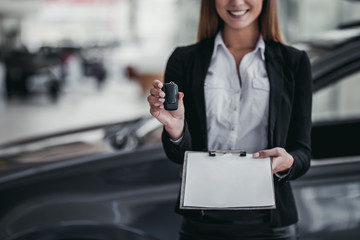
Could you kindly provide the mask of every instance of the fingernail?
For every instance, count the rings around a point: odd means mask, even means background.
[[[158,85],[159,88],[162,88],[163,86],[162,82],[161,84],[160,82]]]
[[[165,99],[163,98],[159,98],[160,103],[161,102],[165,102]]]
[[[253,154],[253,157],[256,158],[260,156],[261,155],[257,152]]]
[[[165,93],[163,92],[162,92],[158,95],[161,97],[165,97]]]
[[[162,108],[161,109],[165,107],[162,105],[158,108]]]

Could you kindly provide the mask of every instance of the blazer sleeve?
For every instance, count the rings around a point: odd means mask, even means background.
[[[293,105],[286,146],[287,151],[294,157],[294,163],[288,176],[284,179],[285,181],[297,179],[306,173],[310,167],[311,153],[311,125],[312,97],[312,81],[310,61],[306,53],[303,50],[298,65],[298,66],[294,72],[295,84],[295,91]]]
[[[178,144],[173,143],[170,139],[169,135],[163,127],[162,136],[162,142],[164,150],[167,156],[171,161],[182,164],[184,160],[184,155],[185,151],[192,149],[192,141],[190,133],[188,127],[188,125],[185,118],[183,138]],[[186,67],[185,67],[183,54],[182,48],[176,48],[170,57],[167,63],[164,80],[167,83],[172,81],[178,85],[179,91],[184,92],[184,97],[186,97],[187,92],[185,91],[184,86]]]

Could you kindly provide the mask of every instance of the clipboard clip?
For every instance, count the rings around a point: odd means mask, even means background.
[[[209,152],[209,156],[214,157],[218,154],[226,154],[231,153],[229,154],[239,155],[241,157],[245,157],[246,155],[246,151],[242,150],[229,151],[225,150],[210,150]]]

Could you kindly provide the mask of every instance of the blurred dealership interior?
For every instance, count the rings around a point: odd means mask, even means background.
[[[45,134],[101,124],[114,123],[149,115],[146,97],[151,80],[157,78],[161,79],[168,57],[176,46],[190,44],[195,42],[199,12],[200,0],[0,0],[0,144]],[[360,2],[347,0],[280,0],[279,5],[281,26],[287,42],[305,50],[309,41],[314,41],[326,48],[348,36],[360,36]],[[314,118],[323,119],[329,116],[359,115],[358,106],[351,106],[350,102],[357,102],[347,98],[358,94],[347,94],[360,88],[342,86],[340,90],[318,94],[319,99],[314,106]],[[340,26],[352,26],[345,32],[336,31]],[[359,73],[349,77],[351,81],[359,80]],[[315,54],[310,56],[313,60],[317,59]],[[336,101],[336,97],[342,101]]]

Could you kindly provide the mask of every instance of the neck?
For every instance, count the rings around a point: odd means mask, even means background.
[[[260,33],[258,25],[255,21],[254,24],[251,25],[243,29],[235,29],[228,27],[225,24],[223,31],[222,30],[222,35],[224,42],[227,47],[227,48],[236,49],[243,49],[245,48],[250,49],[254,49],[256,46]]]

